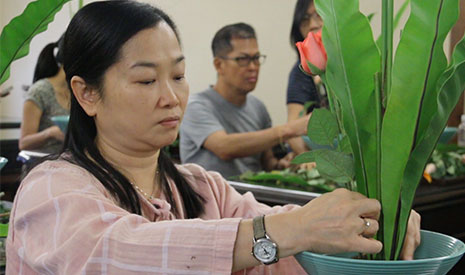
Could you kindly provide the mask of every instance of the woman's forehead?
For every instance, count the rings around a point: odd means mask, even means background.
[[[142,30],[129,39],[123,46],[121,50],[121,56],[120,61],[127,62],[138,62],[149,61],[157,63],[162,61],[167,58],[171,59],[175,59],[182,55],[182,51],[175,33],[169,25],[164,22],[161,22],[154,27]]]

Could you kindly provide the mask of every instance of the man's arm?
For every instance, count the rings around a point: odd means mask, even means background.
[[[243,133],[237,133],[229,134],[224,131],[217,131],[207,137],[203,145],[206,149],[211,151],[221,159],[226,160],[254,155],[270,149],[279,143],[294,137],[300,136],[306,133],[306,128],[309,117],[309,115],[285,124],[258,131]]]
[[[294,152],[298,155],[309,150],[304,141],[301,137],[297,137],[295,138],[289,139],[288,142],[293,152]],[[296,103],[289,103],[288,105],[287,103],[288,118],[288,122],[291,121],[298,119],[301,112],[304,111],[304,105]]]

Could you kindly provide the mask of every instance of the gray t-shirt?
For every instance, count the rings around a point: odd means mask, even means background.
[[[29,89],[25,99],[26,101],[29,100],[35,103],[42,111],[42,115],[40,119],[39,126],[39,132],[45,129],[55,125],[50,117],[64,115],[69,115],[69,111],[63,108],[58,102],[56,98],[54,89],[52,85],[48,80],[44,78],[35,82]],[[49,139],[42,147],[37,149],[43,152],[50,153],[58,153],[63,143],[55,139]]]
[[[258,171],[262,170],[261,161],[261,153],[252,156],[234,159],[229,161],[225,161],[216,156],[214,153],[204,148],[203,145],[207,137],[215,132],[223,130],[228,134],[249,132],[261,130],[271,127],[271,119],[263,103],[255,97],[249,94],[245,104],[241,106],[237,106],[229,102],[214,90],[210,88],[202,92],[195,94],[190,97],[189,101],[180,130],[180,155],[182,163],[195,163],[201,165],[207,170],[219,171],[225,177],[236,176],[248,171]]]

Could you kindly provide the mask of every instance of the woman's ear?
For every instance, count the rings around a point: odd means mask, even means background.
[[[100,95],[96,89],[91,87],[86,83],[84,79],[78,76],[72,76],[70,83],[72,91],[75,97],[87,115],[92,117],[96,115],[98,103],[99,103]]]

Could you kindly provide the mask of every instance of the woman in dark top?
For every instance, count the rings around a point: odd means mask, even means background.
[[[298,118],[300,113],[304,110],[304,104],[307,102],[315,102],[306,111],[307,113],[312,111],[314,109],[325,105],[325,98],[319,94],[313,78],[303,73],[299,68],[300,60],[297,60],[290,73],[287,90],[287,101],[288,121],[294,120]],[[298,0],[295,7],[291,32],[291,43],[299,58],[299,54],[295,45],[296,42],[303,41],[309,32],[315,32],[321,29],[323,24],[321,18],[316,11],[313,0]],[[296,137],[298,138],[290,139],[288,142],[292,149],[297,155],[308,150],[302,138]]]

